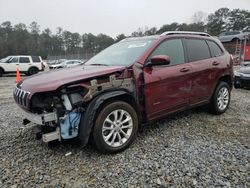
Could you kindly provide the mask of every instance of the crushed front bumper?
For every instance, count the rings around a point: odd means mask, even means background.
[[[57,122],[57,114],[56,112],[40,114],[35,114],[27,111],[19,107],[22,113],[25,117],[25,118],[34,123],[40,125],[45,125],[45,123],[50,122]]]
[[[56,112],[40,114],[36,114],[29,112],[25,110],[20,107],[19,107],[21,112],[27,120],[34,123],[38,125],[42,125],[42,126],[49,122],[53,122],[57,123],[58,119],[57,117],[57,113]],[[61,139],[60,130],[58,126],[55,131],[43,134],[42,135],[42,140],[47,143],[54,140],[58,140],[61,141]]]

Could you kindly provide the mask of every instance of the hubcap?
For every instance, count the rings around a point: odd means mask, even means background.
[[[131,116],[127,111],[120,109],[119,109],[111,112],[106,118],[103,123],[102,130],[102,135],[104,140],[109,146],[113,147],[117,147],[121,146],[127,142],[130,137],[132,133],[133,127],[133,121]]]
[[[226,87],[222,87],[219,91],[217,99],[217,104],[219,109],[221,110],[225,110],[229,102],[229,92],[227,88]]]

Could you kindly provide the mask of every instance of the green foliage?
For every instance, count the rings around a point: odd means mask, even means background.
[[[214,13],[209,15],[208,18],[207,28],[208,32],[212,35],[218,35],[220,32],[228,30],[243,30],[245,27],[250,26],[250,12],[246,10],[235,9],[231,11],[227,8],[220,8]]]
[[[118,42],[126,38],[127,37],[123,34],[120,34],[116,36],[116,38],[115,42]]]
[[[7,21],[0,24],[0,59],[9,55],[23,55],[27,54],[34,55],[40,55],[46,59],[48,55],[78,54],[83,53],[97,53],[116,42],[120,41],[127,37],[123,34],[120,34],[114,39],[104,34],[94,35],[90,33],[86,33],[82,35],[78,33],[72,33],[59,27],[54,35],[49,28],[47,28],[41,32],[40,27],[37,22],[33,22],[27,27],[25,24],[21,23],[12,26],[11,22]],[[173,31],[177,30],[182,31],[205,31],[212,35],[217,35],[224,30],[241,30],[250,25],[250,12],[247,10],[242,10],[238,9],[230,10],[227,8],[221,8],[206,17],[203,12],[199,12],[193,16],[193,23],[188,24],[184,23],[181,24],[174,22],[170,24],[166,24],[158,29],[156,27],[148,28],[140,28],[131,34],[132,37],[146,36],[151,35],[160,34],[166,31]]]

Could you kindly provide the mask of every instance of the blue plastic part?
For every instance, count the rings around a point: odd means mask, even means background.
[[[60,125],[61,137],[64,139],[70,139],[78,136],[78,133],[79,125],[81,117],[81,113],[73,112],[69,112],[65,115],[64,119],[61,120]]]

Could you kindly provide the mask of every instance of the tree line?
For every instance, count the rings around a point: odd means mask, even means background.
[[[22,54],[41,55],[45,60],[50,55],[74,54],[93,53],[97,53],[114,43],[128,37],[123,34],[119,34],[114,38],[104,34],[95,35],[91,33],[86,33],[82,35],[78,33],[74,33],[64,30],[60,27],[57,28],[56,33],[54,33],[48,28],[41,31],[37,22],[33,22],[28,26],[22,23],[12,25],[10,21],[5,21],[0,26],[0,59],[9,55]],[[161,34],[166,31],[171,31],[175,30],[182,31],[194,31],[207,32],[212,35],[217,35],[221,32],[227,30],[242,30],[250,25],[250,11],[246,10],[236,9],[231,10],[227,8],[221,8],[209,15],[207,15],[201,11],[194,14],[192,18],[192,23],[189,24],[185,23],[180,24],[175,22],[161,26],[159,29],[155,27],[149,28],[140,28],[129,35],[133,37]]]

